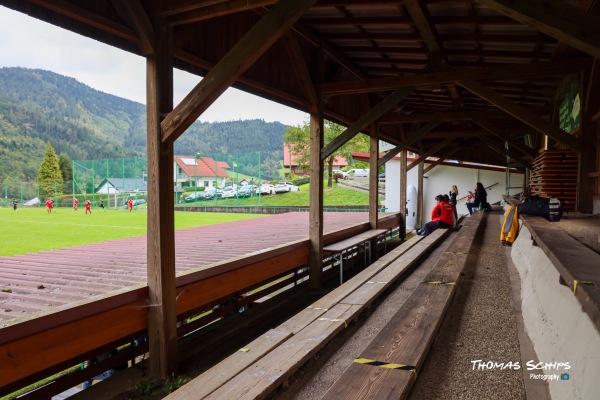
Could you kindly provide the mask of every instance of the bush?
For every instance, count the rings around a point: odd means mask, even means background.
[[[333,178],[337,183],[340,180],[344,180],[345,178],[344,179],[344,174],[337,172],[339,173],[335,173],[333,174]]]
[[[310,177],[303,177],[301,178],[297,178],[293,180],[292,181],[293,184],[297,186],[299,186],[310,183]]]

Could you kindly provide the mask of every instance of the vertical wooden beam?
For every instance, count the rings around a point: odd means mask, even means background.
[[[424,163],[420,162],[418,165],[418,175],[417,180],[418,184],[417,199],[417,220],[415,228],[423,228],[424,206],[423,202],[424,194]]]
[[[155,24],[156,52],[147,57],[147,136],[148,188],[147,275],[149,290],[149,326],[150,370],[151,376],[164,380],[177,369],[177,339],[175,297],[175,252],[174,229],[173,168],[173,145],[169,142],[163,143],[161,139],[161,116],[167,114],[173,108],[173,78],[172,29],[163,24]]]
[[[379,145],[377,124],[374,125],[370,137],[370,146],[369,161],[370,165],[369,184],[369,220],[371,229],[377,229],[378,221],[378,202],[379,198],[378,193],[378,161]]]
[[[310,246],[309,261],[309,275],[310,287],[316,289],[322,287],[323,239],[323,162],[321,155],[321,151],[324,141],[324,122],[320,105],[317,110],[311,110],[310,117],[310,176],[309,231]]]
[[[401,216],[400,227],[400,237],[405,240],[406,236],[406,217],[407,195],[407,150],[403,150],[401,153],[400,166],[400,207],[399,207]]]

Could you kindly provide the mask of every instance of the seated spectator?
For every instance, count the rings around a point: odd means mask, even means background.
[[[448,203],[445,199],[443,195],[438,195],[435,199],[437,203],[432,210],[431,218],[433,220],[429,222],[422,228],[416,233],[422,236],[427,236],[438,228],[452,228],[454,221],[454,217],[453,215],[455,207]]]
[[[487,208],[487,193],[481,182],[477,182],[475,190],[475,193],[473,202],[468,202],[466,205],[470,215],[472,215],[474,208],[478,208],[482,209]]]

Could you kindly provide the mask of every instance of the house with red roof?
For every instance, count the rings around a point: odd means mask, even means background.
[[[227,169],[231,168],[225,161],[217,161],[209,157],[179,156],[174,156],[174,180],[176,189],[180,189],[184,187],[194,186],[199,187],[219,187],[225,182],[228,177]]]
[[[290,168],[291,172],[295,175],[304,175],[309,173],[308,170],[303,170],[299,165],[297,161],[299,157],[294,154],[290,151],[290,147],[284,143],[284,168]],[[346,158],[340,156],[335,158],[333,164],[333,169],[340,169],[348,165]]]

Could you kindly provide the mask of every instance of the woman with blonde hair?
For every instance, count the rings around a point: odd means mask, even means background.
[[[449,203],[454,206],[454,225],[455,227],[458,219],[457,211],[456,206],[457,208],[457,197],[459,193],[459,192],[456,185],[452,185],[450,190],[449,193]]]

